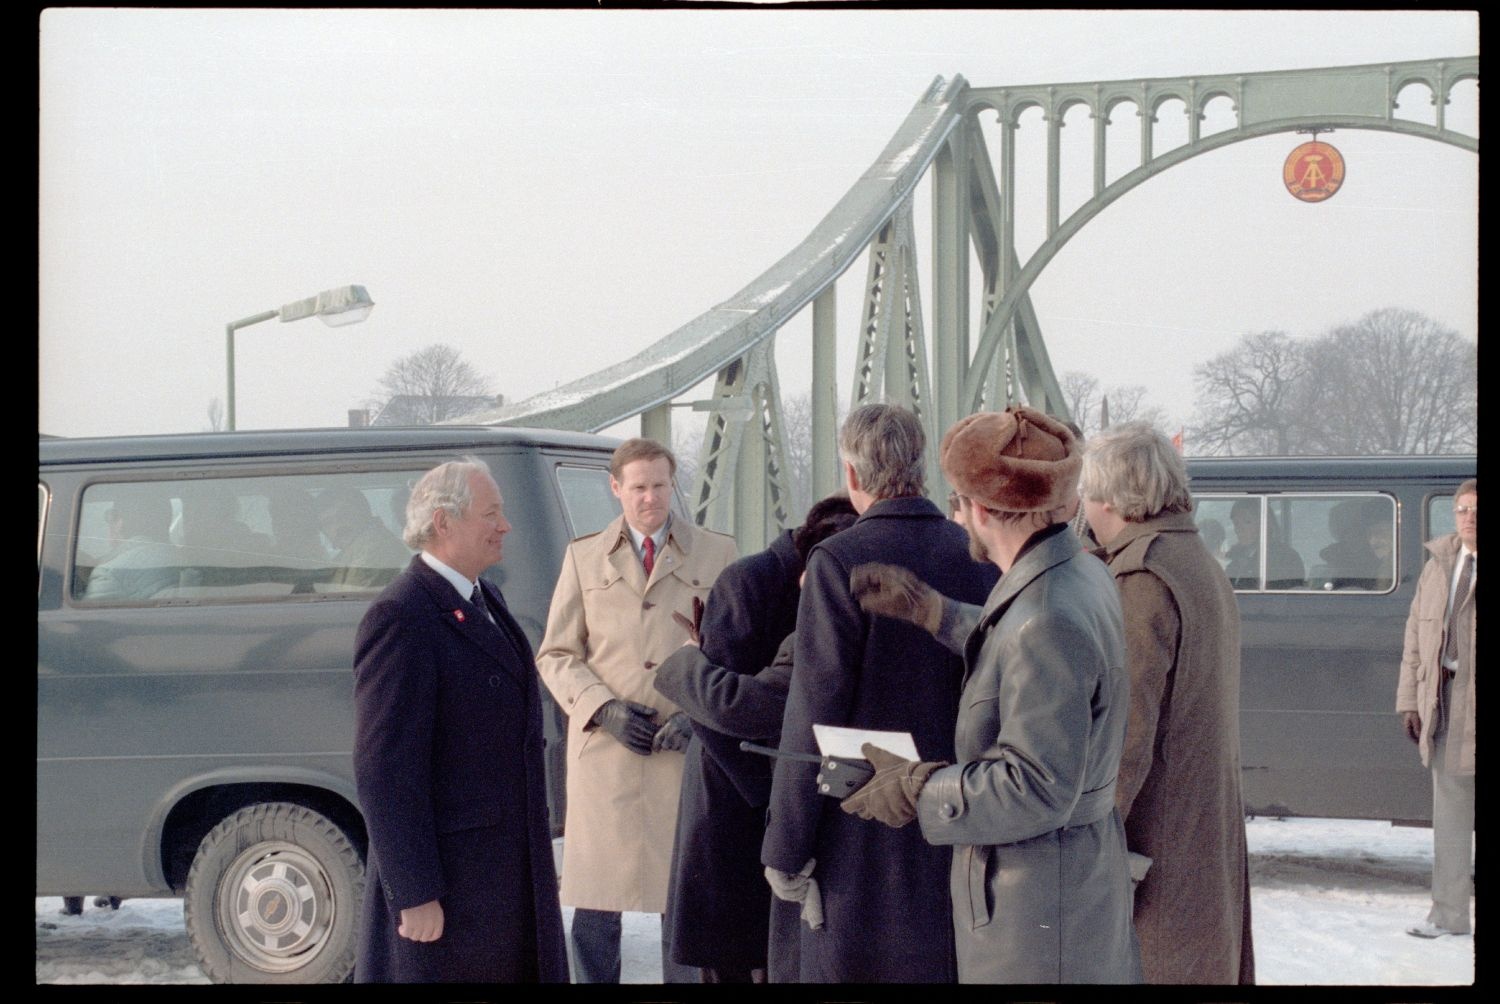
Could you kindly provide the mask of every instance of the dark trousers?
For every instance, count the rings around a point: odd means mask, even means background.
[[[574,982],[619,984],[621,975],[621,946],[622,920],[620,912],[575,908],[571,928],[571,936],[574,953]],[[670,960],[664,926],[661,946],[663,983],[697,983],[700,972],[695,968],[680,965]]]

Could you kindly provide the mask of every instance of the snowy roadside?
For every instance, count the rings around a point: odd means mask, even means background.
[[[1405,928],[1426,915],[1432,831],[1368,821],[1253,818],[1248,824],[1251,859],[1252,906],[1258,982],[1271,985],[1468,985],[1474,981],[1474,938],[1468,937],[1425,941],[1404,934]],[[183,928],[181,900],[125,900],[117,911],[94,907],[90,896],[82,916],[62,916],[59,897],[36,898],[36,982],[52,984],[206,984]],[[654,915],[626,914],[622,958],[624,983],[653,983],[660,980],[659,927]]]

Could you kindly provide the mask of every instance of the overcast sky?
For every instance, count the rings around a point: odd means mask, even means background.
[[[204,430],[211,399],[225,396],[224,325],[331,287],[360,282],[378,304],[367,322],[347,328],[269,321],[238,333],[236,398],[240,428],[345,425],[347,410],[367,404],[392,360],[437,341],[453,345],[512,401],[626,358],[739,290],[803,239],[877,156],[934,77],[961,75],[975,86],[1246,72],[1477,55],[1479,26],[1474,12],[810,11],[317,11],[52,9],[40,16],[39,430],[62,436]],[[1056,371],[1085,370],[1109,384],[1140,384],[1175,421],[1191,416],[1191,369],[1248,332],[1275,329],[1308,336],[1382,306],[1410,307],[1477,339],[1477,156],[1444,144],[1380,132],[1347,130],[1328,135],[1348,163],[1345,187],[1325,204],[1299,204],[1284,191],[1280,165],[1302,136],[1284,134],[1236,144],[1163,173],[1104,210],[1045,269],[1031,294]],[[861,257],[840,287],[839,382],[848,395],[865,262]],[[784,396],[806,391],[810,346],[801,322],[777,341]],[[1042,219],[1043,189],[1018,184],[1023,258]],[[1470,81],[1448,111],[1450,125],[1477,134],[1477,86]],[[1042,126],[1022,126],[1022,155],[1043,151]],[[1088,169],[1064,166],[1065,211]],[[1432,116],[1423,96],[1399,113]]]

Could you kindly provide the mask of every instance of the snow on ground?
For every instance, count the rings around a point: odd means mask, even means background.
[[[1252,909],[1258,982],[1277,985],[1468,985],[1474,981],[1474,937],[1447,937],[1427,942],[1404,934],[1406,927],[1426,917],[1432,834],[1430,829],[1395,827],[1375,821],[1251,818],[1247,826],[1251,853]],[[206,984],[183,928],[181,900],[126,899],[117,911],[93,906],[89,895],[82,916],[62,917],[60,897],[36,898],[36,982],[52,984]],[[652,983],[660,981],[659,923],[654,915],[626,914],[622,963],[624,983]]]

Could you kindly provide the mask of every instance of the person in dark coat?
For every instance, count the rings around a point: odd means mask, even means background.
[[[687,749],[668,897],[669,948],[676,963],[701,968],[703,982],[766,982],[772,897],[759,860],[771,775],[769,759],[737,748],[742,738],[775,747],[780,731],[792,659],[791,645],[803,569],[808,551],[824,538],[852,524],[857,516],[846,495],[823,499],[810,509],[802,527],[779,535],[766,550],[741,559],[722,571],[707,599],[697,647],[686,644],[657,668],[654,687],[681,707],[692,719],[694,736]],[[787,946],[779,944],[774,962],[785,961]],[[797,909],[791,908],[789,929],[795,933]]]
[[[422,552],[375,598],[356,635],[354,767],[358,793],[369,834],[366,880],[355,969],[355,982],[568,982],[568,970],[545,795],[539,687],[532,650],[496,587],[478,577],[501,558],[507,523],[499,490],[482,461],[466,458],[430,470],[414,488],[407,510],[406,543]]]
[[[1082,548],[1066,522],[1077,504],[1078,452],[1071,431],[1042,412],[1023,407],[962,418],[943,438],[942,470],[962,496],[973,555],[993,562],[1003,573],[965,642],[965,677],[955,740],[956,764],[918,748],[922,761],[911,761],[867,743],[862,750],[877,772],[840,804],[844,811],[952,849],[951,906],[961,983],[1132,983],[1142,979],[1139,951],[1133,929],[1125,832],[1115,803],[1116,781],[1129,711],[1129,684],[1120,600],[1108,570]],[[869,589],[871,569],[855,569],[851,583],[864,606],[883,611],[882,595],[932,594],[904,569],[874,569],[877,588]],[[896,894],[914,898],[926,889],[901,885]],[[895,572],[897,589],[885,589],[888,573]],[[935,631],[938,617],[920,621]]]
[[[923,758],[951,759],[963,662],[916,626],[866,614],[850,594],[850,569],[866,561],[885,561],[905,566],[947,594],[971,603],[983,600],[996,580],[996,568],[971,560],[963,531],[924,496],[924,433],[913,413],[890,405],[867,405],[852,412],[839,433],[844,475],[859,521],[811,551],[798,612],[794,664],[780,748],[801,753],[818,753],[813,724],[911,732]],[[817,764],[777,760],[761,858],[775,894],[787,900],[807,896],[813,880],[821,897],[822,926],[800,928],[800,982],[951,982],[955,976],[952,923],[947,886],[950,851],[927,843],[915,829],[891,830],[854,819],[816,791]]]

